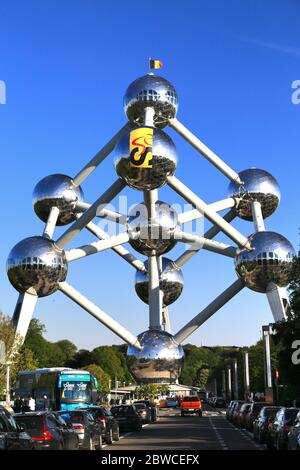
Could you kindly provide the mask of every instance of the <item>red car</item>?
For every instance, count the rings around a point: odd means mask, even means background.
[[[182,400],[180,405],[181,409],[181,416],[183,416],[186,414],[197,414],[202,417],[202,404],[200,398],[197,396],[184,396]]]

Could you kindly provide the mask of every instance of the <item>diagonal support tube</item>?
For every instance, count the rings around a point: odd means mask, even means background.
[[[126,224],[128,216],[127,215],[112,211],[108,209],[104,208],[96,214],[97,216],[107,220],[115,222],[119,224]],[[85,202],[79,201],[78,201],[76,205],[76,210],[81,213],[84,212],[91,207],[91,204]]]
[[[127,132],[131,127],[129,123],[126,123],[112,138],[79,172],[74,178],[73,181],[76,186],[79,186],[99,165],[113,150],[117,142],[123,134]]]
[[[201,248],[201,245],[200,247],[194,246],[190,246],[187,250],[182,253],[174,262],[177,267],[179,268],[181,267],[189,261],[194,255],[198,253]],[[218,226],[214,225],[204,234],[204,238],[207,239],[211,239],[215,237],[221,230]],[[225,214],[224,218],[227,222],[231,222],[236,216],[236,212],[235,209],[231,209],[230,211]]]
[[[242,279],[238,279],[204,309],[197,315],[178,332],[174,337],[174,339],[177,343],[181,343],[187,338],[215,313],[237,294],[244,288],[245,285]]]
[[[68,262],[76,260],[93,254],[98,253],[107,249],[115,247],[129,241],[129,235],[125,232],[118,235],[110,237],[106,239],[97,241],[90,244],[81,246],[82,247],[75,248],[65,252],[66,258]]]
[[[224,233],[241,247],[244,247],[250,250],[251,246],[249,240],[245,237],[218,214],[210,209],[208,205],[196,195],[186,186],[175,177],[168,177],[167,179],[169,186],[173,188],[176,192],[184,198],[190,203],[195,206],[198,211],[203,213],[212,223],[219,226]]]
[[[61,249],[63,249],[67,243],[68,243],[95,217],[99,208],[108,204],[126,185],[124,181],[118,178],[103,194],[82,214],[80,218],[76,220],[56,242],[56,245]]]
[[[24,342],[29,326],[31,320],[37,303],[38,297],[27,293],[21,293],[19,295],[12,319],[12,323],[15,328],[16,335],[15,342],[17,341],[19,347]]]
[[[176,231],[175,236],[176,239],[184,243],[190,243],[195,244],[197,250],[203,249],[220,254],[233,258],[235,257],[237,252],[237,248],[226,244],[210,240],[200,236],[195,235],[181,231]],[[191,248],[193,252],[193,245]]]
[[[141,260],[138,259],[126,249],[124,247],[120,246],[116,246],[112,247],[113,252],[114,251],[119,255],[126,261],[136,269],[143,272],[147,272],[144,264]],[[88,230],[97,237],[101,240],[105,240],[110,238],[109,235],[92,222],[91,222],[86,225],[86,229]]]
[[[191,132],[181,123],[175,118],[169,120],[169,125],[180,135],[198,151],[211,163],[223,173],[226,177],[240,185],[243,184],[237,172],[232,169],[219,157],[202,142]]]
[[[229,209],[235,207],[237,204],[237,199],[233,198],[228,198],[214,203],[208,204],[209,208],[214,211],[217,212],[223,211],[225,209]],[[197,209],[194,209],[178,214],[178,220],[180,224],[183,224],[194,220],[203,217],[203,213],[200,213]]]
[[[89,313],[95,318],[107,327],[127,343],[141,350],[142,348],[138,340],[138,338],[131,333],[93,303],[66,282],[60,282],[59,285],[59,290],[76,303]]]

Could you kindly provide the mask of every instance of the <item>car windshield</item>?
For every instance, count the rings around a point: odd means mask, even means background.
[[[67,403],[78,402],[91,403],[92,401],[92,394],[91,385],[89,382],[79,381],[69,381],[71,382],[65,381],[67,382],[62,382],[61,395],[61,403]]]
[[[134,414],[134,408],[131,406],[117,406],[111,408],[111,411],[113,415],[130,415]]]

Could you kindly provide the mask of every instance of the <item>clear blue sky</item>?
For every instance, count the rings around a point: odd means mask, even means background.
[[[156,0],[146,3],[136,1],[56,0],[4,1],[0,5],[0,79],[7,83],[7,105],[0,105],[0,133],[2,222],[1,226],[0,275],[1,309],[8,314],[12,313],[18,295],[8,282],[5,270],[6,257],[11,247],[22,238],[41,233],[44,225],[34,215],[31,204],[33,187],[42,177],[57,172],[73,175],[84,165],[125,121],[122,105],[123,93],[130,82],[147,71],[147,60],[149,56],[163,60],[165,65],[161,73],[175,85],[180,99],[178,118],[237,171],[256,165],[269,171],[279,180],[283,200],[276,213],[266,221],[267,228],[283,233],[298,249],[299,206],[299,145],[300,107],[291,103],[291,83],[300,78],[300,3],[295,0],[194,1]],[[134,271],[114,253],[107,252],[79,261],[70,267],[68,281],[115,318],[137,334],[147,328],[147,307],[136,297],[133,285]],[[189,341],[195,344],[250,344],[259,339],[261,325],[273,321],[265,296],[245,290],[198,330]],[[174,333],[236,278],[232,260],[210,253],[201,252],[184,268],[185,288],[181,297],[170,309]],[[120,343],[119,339],[61,294],[57,293],[39,301],[35,315],[47,326],[47,336],[51,341],[67,337],[81,347],[90,348],[103,344]],[[180,160],[176,175],[209,203],[227,196],[228,181],[174,133],[169,131],[177,146]],[[94,201],[115,179],[112,159],[108,158],[83,186],[87,201]],[[160,198],[172,203],[179,199],[169,189],[162,189]],[[235,224],[245,235],[252,232],[252,224],[237,220]],[[132,202],[139,202],[142,197],[135,190],[125,190]],[[73,246],[93,238],[82,233]],[[174,259],[183,249],[175,248]]]

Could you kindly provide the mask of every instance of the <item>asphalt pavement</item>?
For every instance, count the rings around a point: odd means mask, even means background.
[[[144,426],[142,432],[129,432],[121,435],[120,441],[114,443],[110,446],[104,446],[104,450],[118,450],[122,451],[131,450],[239,450],[266,450],[265,446],[260,445],[253,441],[251,433],[245,430],[239,429],[234,426],[226,420],[224,410],[214,409],[207,405],[203,406],[203,416],[192,415],[181,417],[179,409],[165,409],[159,411],[159,418],[157,422]]]

